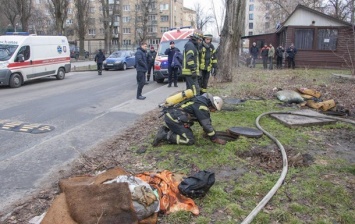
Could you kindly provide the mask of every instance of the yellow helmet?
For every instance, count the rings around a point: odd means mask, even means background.
[[[205,34],[204,33],[203,38],[208,38],[212,39],[213,37],[213,35],[211,34]]]

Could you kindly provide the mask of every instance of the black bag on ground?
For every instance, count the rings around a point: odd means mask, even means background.
[[[178,188],[181,194],[190,198],[197,198],[204,197],[210,188],[214,183],[215,181],[215,174],[207,171],[199,171],[199,172],[193,175],[186,178],[179,184]]]

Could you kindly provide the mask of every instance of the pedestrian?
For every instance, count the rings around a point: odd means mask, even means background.
[[[104,60],[106,59],[104,54],[103,53],[101,49],[99,49],[97,55],[96,53],[95,59],[94,59],[97,65],[97,67],[98,75],[102,75],[102,65]]]
[[[261,55],[263,63],[263,68],[266,69],[267,69],[268,55],[269,49],[266,43],[263,48],[261,50]]]
[[[177,76],[181,75],[182,66],[183,60],[183,56],[179,49],[177,47],[174,55],[173,58],[171,65],[171,66],[177,74]],[[174,87],[178,87],[177,83],[177,79],[174,79]]]
[[[269,47],[268,55],[269,65],[269,69],[272,70],[273,70],[273,61],[275,54],[275,50],[272,44],[270,42]]]
[[[212,45],[212,40],[213,36],[210,34],[206,34],[203,36],[203,40],[201,45],[199,57],[200,59],[200,64],[199,62],[201,75],[199,78],[200,94],[206,93],[209,79],[212,68],[216,68],[217,64],[216,50],[213,44]]]
[[[136,96],[138,100],[143,100],[147,98],[143,96],[142,95],[142,90],[146,82],[145,75],[148,70],[148,66],[147,49],[147,43],[143,42],[142,42],[138,48],[135,54],[135,58],[136,62],[135,66],[137,71],[137,80],[138,84],[137,91],[137,96]]]
[[[295,48],[293,43],[292,42],[289,48],[288,48],[286,52],[287,52],[288,58],[288,68],[291,68],[292,66],[292,69],[295,69],[295,57],[297,53],[297,49]]]
[[[154,46],[152,46],[151,45],[150,50],[147,55],[148,55],[148,65],[147,80],[149,83],[151,75],[151,70],[153,70],[153,75],[154,73],[154,66],[155,58],[157,53],[154,48]]]
[[[203,36],[201,32],[199,30],[195,30],[190,36],[190,37],[189,41],[185,44],[184,49],[183,55],[184,59],[182,67],[182,76],[184,76],[186,83],[186,89],[191,89],[193,92],[195,96],[199,94],[200,94],[199,83],[198,84],[199,64],[199,53],[198,49],[200,41],[201,40]]]
[[[212,142],[219,144],[226,144],[226,141],[218,138],[214,129],[211,122],[210,112],[213,112],[217,110],[221,110],[223,104],[223,100],[217,96],[213,96],[209,93],[205,93],[205,94],[194,97],[178,107],[174,107],[165,109],[165,114],[164,118],[165,126],[163,126],[159,129],[153,142],[153,146],[157,146],[161,141],[167,141],[172,144],[178,144],[193,145],[195,142],[194,136],[191,127],[195,121],[199,122],[205,132]]]
[[[256,62],[256,60],[258,56],[259,52],[259,48],[257,47],[255,42],[253,42],[252,46],[250,48],[249,52],[251,56],[251,58],[250,67],[255,68]]]
[[[276,49],[277,65],[277,69],[282,69],[283,57],[285,51],[283,47],[281,45]]]
[[[173,80],[174,82],[174,86],[177,87],[178,72],[175,68],[171,66],[173,58],[175,53],[178,49],[175,46],[174,40],[170,42],[170,47],[165,50],[165,55],[168,55],[168,87],[171,87]]]

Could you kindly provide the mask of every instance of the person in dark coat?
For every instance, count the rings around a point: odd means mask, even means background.
[[[257,47],[255,42],[253,42],[252,46],[250,48],[249,52],[251,56],[251,62],[250,66],[254,68],[255,68],[256,60],[258,56],[259,52],[259,48]]]
[[[181,71],[183,60],[183,56],[179,49],[177,47],[174,55],[173,58],[171,65],[172,69],[173,68],[177,74],[177,76],[181,75]],[[177,79],[175,80],[174,78],[174,87],[178,87],[177,83]]]
[[[152,68],[153,70],[153,75],[154,73],[154,66],[155,58],[157,53],[154,48],[155,47],[151,46],[150,50],[147,55],[148,55],[148,66],[147,81],[151,80],[150,79],[151,73]]]
[[[285,51],[283,47],[281,46],[280,46],[276,49],[277,65],[277,69],[282,69],[282,67],[283,55]]]
[[[297,53],[297,49],[295,48],[293,42],[288,49],[287,48],[287,51],[286,51],[288,55],[287,59],[288,57],[288,68],[291,68],[292,66],[292,69],[295,69],[295,57]]]
[[[267,69],[268,56],[269,50],[269,48],[266,43],[263,48],[261,50],[261,55],[263,62],[263,68],[266,69]]]
[[[94,59],[97,64],[98,75],[102,75],[102,65],[104,60],[106,59],[104,54],[103,53],[101,49],[100,48],[97,54],[96,53],[95,59]]]
[[[214,129],[211,122],[210,113],[217,110],[221,110],[223,104],[223,100],[217,96],[213,96],[209,93],[205,93],[205,94],[194,97],[178,107],[167,108],[164,115],[165,126],[163,126],[159,129],[153,142],[153,146],[157,146],[161,141],[167,141],[173,144],[178,144],[193,145],[195,142],[194,136],[191,127],[196,120],[202,127],[205,132],[212,142],[219,144],[226,144],[226,141],[218,138]]]
[[[137,91],[137,99],[142,100],[143,100],[147,97],[142,96],[142,90],[146,82],[145,77],[145,75],[148,70],[148,59],[146,49],[147,49],[147,45],[144,41],[143,43],[141,43],[140,47],[138,47],[136,52],[135,55],[136,64],[135,65],[137,72],[137,80],[138,84]]]
[[[168,87],[171,87],[172,82],[174,81],[174,86],[177,87],[178,72],[177,69],[171,66],[175,52],[179,49],[175,48],[175,44],[174,41],[171,41],[170,43],[170,47],[165,50],[165,55],[168,55]]]

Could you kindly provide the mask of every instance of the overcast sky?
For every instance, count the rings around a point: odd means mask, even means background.
[[[208,11],[208,9],[212,16],[213,15],[213,11],[211,10],[212,6],[211,0],[202,0],[204,1],[198,0],[184,0],[184,6],[192,9],[196,9],[195,8],[196,3],[198,3],[203,7],[204,11]],[[223,14],[221,9],[223,6],[223,4],[224,0],[213,0],[216,11],[217,16],[219,19],[218,24],[220,27],[221,30],[221,24],[222,18],[221,20],[222,14]],[[218,34],[215,21],[214,23],[209,24],[206,29],[205,32],[207,32],[211,33],[215,36],[219,35]]]

